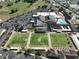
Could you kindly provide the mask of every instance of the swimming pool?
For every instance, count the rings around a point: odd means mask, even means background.
[[[63,19],[58,19],[57,22],[57,24],[67,24],[67,22]]]

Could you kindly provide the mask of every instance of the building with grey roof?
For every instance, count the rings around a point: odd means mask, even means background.
[[[45,23],[42,21],[37,19],[36,24],[34,24],[35,26],[35,31],[38,32],[46,32],[47,28],[46,23]]]
[[[42,21],[37,19],[37,21],[36,26],[41,27],[43,26],[43,22]]]
[[[64,49],[58,50],[51,49],[47,51],[47,57],[53,59],[78,59],[78,56],[76,51],[72,50],[66,50]]]
[[[79,0],[69,0],[71,4],[77,4],[77,3]]]
[[[47,0],[51,3],[57,3],[55,2],[61,3],[61,4],[66,2],[66,0]]]
[[[70,27],[66,21],[64,15],[60,12],[37,12],[37,15],[32,16],[37,18],[36,19],[35,18],[36,22],[34,25],[36,26],[36,31],[45,31],[45,33],[47,29],[48,30],[53,31],[68,31],[66,32],[71,31],[72,31]],[[49,28],[50,26],[50,30]],[[48,26],[49,26],[49,27],[48,28]],[[46,29],[46,30],[45,30],[45,29]]]
[[[15,59],[33,59],[33,57],[31,56],[27,56],[27,57],[22,53],[17,55],[16,54]]]
[[[65,2],[69,1],[70,4],[77,4],[77,3],[79,0],[51,0],[47,0],[51,2],[49,3],[51,3],[55,1],[61,3],[67,3]]]
[[[39,16],[39,17],[41,21],[45,21],[45,16]]]

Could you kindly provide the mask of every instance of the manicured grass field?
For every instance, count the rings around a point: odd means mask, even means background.
[[[5,20],[10,18],[13,17],[20,15],[26,12],[28,12],[32,10],[37,9],[39,5],[40,6],[46,5],[48,4],[44,2],[46,1],[40,0],[37,1],[31,5],[30,3],[24,2],[21,1],[17,3],[13,3],[13,5],[12,6],[8,6],[7,8],[6,4],[7,6],[7,3],[3,4],[3,6],[0,10],[0,19],[1,19]],[[11,14],[8,13],[10,13],[12,9],[16,9],[19,10],[15,13]],[[12,2],[13,2],[13,1],[12,0]]]
[[[60,48],[64,47],[62,48],[68,48],[69,46],[67,39],[65,36],[65,34],[61,33],[53,33],[55,34],[51,34],[51,37],[52,47],[56,47]]]
[[[14,33],[10,40],[11,40],[10,45],[9,43],[10,46],[19,47],[24,47],[27,43],[27,39],[28,41],[29,34],[25,33],[23,33],[17,32],[19,33]]]
[[[34,33],[36,34],[32,34],[30,45],[33,47],[43,47],[44,45],[44,47],[48,46],[48,38],[47,34],[39,33]]]

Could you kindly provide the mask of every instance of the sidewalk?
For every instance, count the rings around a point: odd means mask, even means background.
[[[48,34],[48,40],[49,48],[52,48],[51,42],[50,33],[46,33]]]
[[[10,43],[10,39],[11,39],[15,32],[13,30],[12,34],[4,46],[4,48],[8,48],[7,47],[9,44]]]
[[[29,32],[29,36],[26,47],[24,48],[28,49],[30,44],[32,32]]]

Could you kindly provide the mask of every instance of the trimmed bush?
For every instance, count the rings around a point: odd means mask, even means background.
[[[17,12],[19,10],[15,9],[12,9],[10,13],[8,14],[12,14]]]
[[[4,6],[0,5],[0,9]]]
[[[43,5],[42,8],[47,8],[47,5]]]
[[[6,5],[8,6],[6,7],[11,6],[14,4],[10,2]]]

